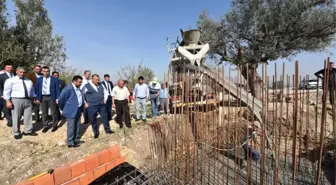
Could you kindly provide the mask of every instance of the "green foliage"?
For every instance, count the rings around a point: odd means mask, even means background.
[[[206,12],[201,13],[197,22],[198,28],[202,31],[201,40],[210,44],[210,55],[218,61],[227,61],[236,64],[254,63],[254,64],[267,61],[290,57],[301,52],[319,52],[330,46],[334,40],[336,31],[336,9],[334,0],[252,0],[248,1],[232,0],[232,10],[227,13],[218,21],[210,18]]]
[[[136,66],[127,65],[127,66],[121,68],[119,72],[118,73],[118,79],[127,80],[129,83],[128,87],[133,88],[136,84],[138,82],[138,78],[139,76],[143,76],[145,80],[146,84],[147,83],[154,78],[154,72],[149,68],[143,65],[142,62]]]
[[[47,11],[44,7],[44,0],[14,0],[14,2],[16,9],[15,13],[16,25],[12,26],[8,26],[8,14],[6,7],[5,0],[0,0],[1,11],[0,9],[1,34],[0,32],[1,45],[0,49],[1,55],[0,61],[2,65],[6,63],[10,63],[15,66],[24,66],[30,69],[33,65],[38,64],[47,65],[56,69],[63,68],[66,57],[65,50],[62,37],[57,35],[53,36],[51,19],[50,21]]]
[[[61,79],[65,81],[67,85],[68,84],[72,82],[72,80],[73,76],[78,75],[84,74],[83,73],[82,71],[75,68],[69,67],[71,66],[67,66],[62,70],[61,70],[60,74],[59,79]],[[59,72],[60,70],[55,70]]]

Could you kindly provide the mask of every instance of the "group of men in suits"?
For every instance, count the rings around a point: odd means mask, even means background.
[[[33,128],[32,119],[32,112],[34,112],[36,122],[42,121],[43,126],[42,133],[46,133],[50,128],[52,132],[57,131],[58,123],[61,119],[61,110],[63,115],[67,120],[67,125],[68,129],[67,133],[68,143],[68,147],[78,147],[81,142],[79,134],[80,120],[82,113],[84,113],[84,124],[91,123],[95,139],[99,137],[99,132],[97,120],[97,115],[100,114],[106,134],[112,134],[113,132],[110,127],[109,122],[112,118],[112,107],[116,107],[113,102],[113,97],[117,96],[116,102],[124,101],[129,103],[129,93],[122,83],[118,83],[118,86],[114,87],[108,74],[104,74],[104,80],[100,83],[100,77],[96,74],[91,75],[90,71],[85,71],[83,76],[74,76],[71,84],[66,85],[64,81],[59,79],[59,72],[50,73],[49,67],[45,66],[42,67],[38,65],[34,66],[32,73],[26,73],[25,69],[21,67],[16,68],[16,77],[13,73],[13,66],[5,65],[3,74],[0,74],[0,85],[1,105],[4,105],[4,113],[8,122],[7,125],[13,128],[14,139],[20,139],[24,136],[36,136],[38,135]],[[24,119],[24,131],[21,133],[19,126],[23,115]],[[49,124],[48,116],[49,108],[53,121]],[[120,128],[122,128],[122,121],[120,114],[118,117]],[[42,109],[41,121],[39,113]],[[123,113],[118,107],[119,114]],[[131,127],[127,120],[127,127]]]
[[[65,82],[59,79],[50,75],[50,69],[46,66],[42,67],[39,65],[34,66],[32,73],[26,73],[25,68],[19,67],[16,70],[16,77],[13,73],[13,65],[5,65],[4,69],[4,73],[0,74],[0,85],[1,101],[3,105],[3,111],[7,120],[7,126],[12,127],[15,139],[21,139],[22,135],[29,135],[34,136],[38,135],[32,130],[32,112],[34,112],[36,121],[40,121],[40,106],[42,111],[42,121],[43,127],[42,132],[45,133],[51,128],[52,133],[57,130],[57,124],[61,119],[60,112],[57,104],[57,100],[60,94],[61,89]],[[22,115],[24,116],[25,132],[21,133],[19,127]],[[49,108],[51,111],[52,123],[50,126],[48,118]],[[59,74],[58,72],[53,72],[54,75]]]
[[[100,83],[100,77],[96,74],[91,75],[91,71],[86,70],[83,77],[79,76],[74,76],[72,80],[72,84],[65,87],[62,91],[58,100],[58,104],[64,115],[67,119],[67,124],[68,128],[67,132],[67,136],[68,148],[77,147],[84,141],[80,141],[79,128],[80,130],[80,119],[83,111],[84,117],[84,124],[88,124],[90,121],[94,134],[94,138],[98,138],[100,133],[97,122],[97,117],[99,113],[101,117],[103,124],[104,129],[106,134],[112,134],[113,132],[110,127],[109,122],[112,118],[112,108],[114,105],[114,97],[117,95],[114,93],[116,89],[125,88],[120,86],[118,82],[118,86],[114,87],[112,82],[110,80],[110,76],[107,74],[104,75],[104,80]],[[129,94],[128,90],[124,92],[125,97],[129,98]],[[118,113],[117,117],[122,117],[121,113]],[[126,126],[130,127],[127,121]],[[117,123],[122,124],[120,121]]]

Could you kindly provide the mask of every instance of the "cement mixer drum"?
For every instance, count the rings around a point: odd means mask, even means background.
[[[183,40],[185,46],[198,44],[199,43],[200,35],[201,34],[199,30],[195,29],[191,29],[191,30],[184,31],[181,29],[180,29]]]

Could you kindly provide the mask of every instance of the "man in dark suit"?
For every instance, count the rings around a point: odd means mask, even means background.
[[[71,148],[78,147],[81,142],[79,133],[80,127],[80,120],[83,109],[84,104],[84,100],[81,92],[80,87],[82,83],[82,77],[77,75],[73,77],[72,82],[72,83],[66,86],[62,91],[58,100],[58,104],[60,108],[62,111],[63,117],[64,115],[67,119],[67,143],[69,148]]]
[[[108,93],[108,97],[106,103],[106,108],[109,122],[111,119],[112,121],[112,96],[111,96],[112,94],[113,84],[110,80],[110,76],[107,74],[105,74],[104,77],[104,81],[101,82],[101,83],[104,87]]]
[[[323,84],[324,80],[324,78],[326,78],[328,87],[329,95],[329,101],[331,105],[333,105],[335,101],[334,102],[335,96],[335,89],[332,89],[336,86],[335,82],[336,74],[336,69],[333,62],[330,62],[328,65],[328,67],[324,69],[322,69],[316,72],[315,75],[316,77],[321,79]],[[327,71],[329,71],[328,74],[330,74],[326,77],[324,77],[324,74],[327,74]],[[318,83],[317,86],[319,85]]]
[[[5,65],[5,72],[1,74],[0,75],[0,94],[1,98],[0,100],[3,106],[4,105],[5,105],[5,101],[3,98],[4,85],[6,80],[10,78],[14,77],[13,72],[13,66],[11,65]],[[10,110],[5,106],[4,106],[3,109],[5,116],[7,120],[7,125],[8,127],[12,127],[12,121],[11,110]]]
[[[66,87],[66,84],[64,80],[60,79],[59,78],[59,73],[55,71],[53,73],[52,71],[52,76],[59,80],[59,83],[60,91],[64,90],[62,89]],[[56,112],[56,118],[57,122],[62,121],[60,120],[64,120],[64,117],[62,117],[58,106],[57,105]]]
[[[92,76],[92,80],[84,86],[82,90],[84,97],[85,103],[85,107],[87,107],[90,123],[91,121],[92,128],[94,133],[94,137],[95,139],[99,137],[99,131],[97,121],[97,117],[98,113],[99,113],[102,119],[104,128],[106,134],[110,134],[114,133],[111,130],[107,116],[106,107],[106,102],[108,94],[102,85],[99,84],[99,75],[95,74],[93,75]]]
[[[63,88],[66,87],[66,82],[64,81],[65,80],[59,79],[59,73],[55,71],[53,73],[52,71],[52,76],[58,79],[59,81],[60,90],[62,91]]]
[[[36,88],[36,82],[37,78],[38,78],[42,76],[41,72],[41,68],[42,69],[40,65],[35,65],[33,69],[33,72],[29,73],[26,74],[26,77],[32,81],[35,88]],[[33,109],[35,116],[35,118],[36,122],[40,121],[40,117],[39,113],[40,109],[40,105],[38,103],[34,103],[33,105]]]
[[[52,117],[53,119],[52,125],[52,129],[51,131],[53,132],[57,130],[57,125],[58,121],[56,117],[56,111],[57,107],[56,103],[58,98],[60,94],[60,90],[59,83],[58,79],[54,78],[55,77],[50,76],[50,71],[49,67],[45,66],[43,68],[42,66],[42,71],[43,77],[37,79],[35,93],[36,91],[36,102],[41,104],[42,112],[42,119],[43,125],[44,127],[42,131],[43,133],[47,132],[49,128],[48,121],[48,112],[50,107]]]

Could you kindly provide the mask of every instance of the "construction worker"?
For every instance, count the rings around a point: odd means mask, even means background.
[[[253,124],[246,124],[246,127],[244,135],[242,141],[242,146],[244,154],[244,159],[246,160],[250,158],[256,162],[257,162],[260,160],[261,156],[259,152],[255,150],[250,146],[248,144],[248,140],[251,138],[255,137],[255,135],[257,135],[261,136],[262,134],[262,130],[257,125]],[[243,162],[242,167],[245,167],[245,165]]]
[[[325,70],[329,70],[329,76],[327,77],[328,81],[329,98],[330,104],[333,105],[334,103],[334,88],[336,88],[335,79],[336,69],[334,67],[334,63],[332,62],[331,61],[326,69],[322,69],[315,73],[315,76],[318,78],[322,79],[322,81],[324,80],[324,76]],[[333,84],[335,85],[332,85]]]
[[[158,78],[154,77],[152,81],[148,83],[150,84],[148,85],[149,91],[149,97],[151,102],[152,110],[152,117],[155,118],[158,114],[158,106],[159,102],[158,99],[160,92],[161,86],[159,82],[158,83]]]

